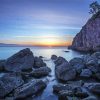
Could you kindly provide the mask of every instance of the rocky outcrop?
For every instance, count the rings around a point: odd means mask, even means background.
[[[99,12],[94,15],[92,17],[82,28],[80,32],[77,34],[73,40],[72,45],[70,48],[81,51],[92,51],[90,50],[95,51],[96,51],[100,50],[100,12]]]
[[[46,88],[46,84],[41,80],[33,80],[31,81],[16,89],[14,95],[16,99],[20,99],[28,97],[28,96],[35,95],[40,92]]]
[[[68,61],[61,57],[58,57],[56,61],[55,62],[55,74],[57,78],[58,79],[64,81],[72,80],[75,79],[76,75],[76,72],[74,68],[70,65]]]
[[[33,69],[33,71],[29,74],[30,76],[38,78],[49,75],[49,74],[51,71],[51,69],[47,67],[41,67],[39,68]]]
[[[33,53],[29,50],[31,49],[27,48],[25,49],[24,49],[15,54],[6,60],[5,65],[4,66],[6,71],[18,72],[26,70],[31,70],[34,64],[34,58]]]
[[[9,73],[11,74],[6,73],[8,74],[3,74],[0,78],[0,98],[4,97],[5,96],[11,92],[15,89],[20,86],[25,82],[23,81],[21,76],[15,73]]]

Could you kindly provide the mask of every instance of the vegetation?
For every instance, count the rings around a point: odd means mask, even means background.
[[[100,10],[100,4],[96,1],[90,4],[90,12],[89,13],[94,15],[95,14],[99,12]]]

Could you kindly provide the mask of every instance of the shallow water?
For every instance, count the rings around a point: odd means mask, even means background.
[[[55,67],[53,62],[52,61],[51,59],[50,61],[51,55],[55,54],[55,55],[64,57],[65,59],[69,61],[71,59],[75,57],[79,57],[83,55],[84,54],[74,51],[66,49],[68,48],[66,47],[47,47],[49,48],[45,47],[29,47],[33,53],[35,57],[36,56],[43,56],[44,58],[45,63],[46,61],[47,66],[51,68],[52,72],[51,71],[50,76],[45,77],[44,79],[48,79],[49,80],[48,84],[46,88],[41,95],[36,98],[36,100],[48,100],[46,99],[51,100],[57,100],[57,96],[53,94],[52,89],[52,87],[53,85],[58,83],[55,79],[55,75],[54,71]],[[28,47],[0,47],[0,59],[6,59],[11,56],[17,52],[22,49],[26,48]],[[65,51],[69,51],[70,52],[63,52]]]

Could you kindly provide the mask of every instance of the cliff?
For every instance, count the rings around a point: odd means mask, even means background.
[[[80,32],[77,34],[73,40],[71,48],[76,50],[83,51],[100,51],[100,12],[97,13],[90,18],[87,22],[82,28]]]

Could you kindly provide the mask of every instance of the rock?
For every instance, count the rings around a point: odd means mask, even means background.
[[[16,89],[14,95],[16,99],[23,99],[29,96],[36,95],[40,92],[46,88],[46,84],[41,80],[33,80],[31,81]]]
[[[78,87],[76,87],[73,89],[74,93],[74,94],[76,97],[85,98],[89,96],[88,92],[84,89],[86,88]]]
[[[84,100],[99,100],[94,96],[88,96],[87,98],[81,99]]]
[[[0,71],[4,71],[4,66],[5,60],[0,60]]]
[[[83,66],[84,62],[82,58],[77,58],[79,57],[75,58],[74,58],[69,61],[69,63],[73,66],[77,65],[78,64],[82,65],[80,64],[82,64]]]
[[[6,71],[19,72],[23,70],[31,70],[34,64],[34,58],[33,53],[29,50],[31,49],[28,48],[24,49],[15,54],[6,60],[4,67],[5,65],[5,69]]]
[[[73,40],[71,48],[76,50],[83,51],[100,51],[100,12],[97,12],[96,14],[91,17],[91,19],[89,19],[87,23],[82,27],[81,31],[77,34]]]
[[[47,67],[42,67],[34,69],[33,70],[30,74],[30,76],[37,77],[37,78],[49,75],[49,74],[51,71],[51,69]]]
[[[85,67],[84,64],[77,64],[73,66],[78,74],[80,74]]]
[[[39,57],[35,57],[34,60],[34,68],[38,68],[46,66],[46,62],[45,64],[42,59]]]
[[[63,63],[64,62],[66,62],[66,59],[62,57],[58,57],[54,62],[56,66],[57,66]]]
[[[66,85],[58,84],[59,85],[54,85],[53,88],[53,92],[58,94],[60,92],[66,90],[64,91],[68,90],[72,90],[72,87],[70,85]]]
[[[52,60],[56,60],[57,58],[57,56],[56,55],[52,55],[51,58]]]
[[[86,68],[85,67],[85,65],[83,59],[84,58],[74,58],[69,61],[70,65],[74,67],[77,72],[77,73],[81,73],[82,69]]]
[[[85,87],[90,91],[96,94],[100,95],[100,83],[85,83],[84,86]]]
[[[58,98],[60,99],[58,100],[70,100],[68,97],[68,96],[73,97],[73,92],[71,91],[61,91],[59,94]]]
[[[72,80],[76,78],[76,73],[75,69],[71,66],[70,65],[67,61],[55,67],[55,72],[57,79],[64,81],[67,81]]]
[[[92,57],[94,57],[98,59],[100,59],[100,52],[96,52],[92,54]]]
[[[91,70],[87,69],[83,69],[80,75],[81,77],[85,78],[89,78],[93,75],[92,74]]]
[[[21,77],[21,76],[15,73],[11,73],[13,74],[9,73],[11,74],[6,73],[8,74],[3,74],[0,78],[0,98],[4,97],[5,96],[11,92],[16,88],[23,84],[24,82]]]

